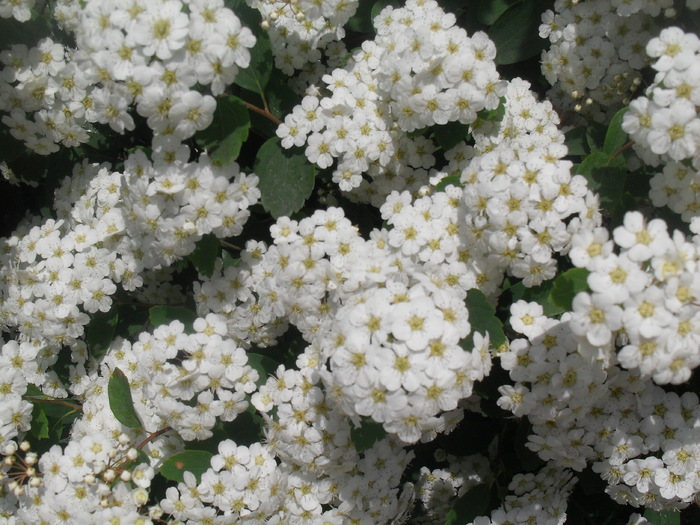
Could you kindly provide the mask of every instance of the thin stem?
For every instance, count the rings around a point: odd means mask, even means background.
[[[23,399],[27,401],[34,402],[52,404],[64,406],[71,408],[77,411],[82,411],[82,406],[78,404],[73,403],[59,399],[48,399],[32,396],[23,396]]]
[[[613,159],[620,155],[625,151],[634,145],[634,141],[629,141],[616,152],[612,155],[611,154],[611,159]]]
[[[171,428],[173,427],[167,426],[151,434],[138,445],[135,448],[140,451],[144,446],[161,435],[173,429]]]
[[[264,109],[258,107],[248,102],[243,101],[246,106],[249,110],[253,111],[265,117],[269,120],[278,125],[282,123],[282,121],[273,115],[269,110],[266,103]]]
[[[224,240],[220,240],[220,244],[223,246],[234,250],[241,251],[243,250],[243,248],[228,242]]]

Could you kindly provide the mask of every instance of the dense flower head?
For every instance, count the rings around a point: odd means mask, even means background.
[[[249,66],[251,48],[256,43],[253,34],[223,2],[173,0],[163,3],[138,0],[133,2],[88,2],[83,4],[63,2],[56,14],[66,30],[73,33],[77,48],[68,48],[45,37],[33,48],[16,44],[0,54],[2,64],[0,110],[8,113],[1,118],[14,137],[39,154],[50,154],[58,151],[59,146],[74,147],[90,140],[90,123],[106,124],[121,134],[135,129],[132,104],[156,135],[166,135],[179,143],[210,124],[216,105],[215,99],[234,79],[239,69]],[[203,94],[193,89],[196,84],[209,86],[211,94]],[[20,2],[12,11],[25,7],[28,2]]]

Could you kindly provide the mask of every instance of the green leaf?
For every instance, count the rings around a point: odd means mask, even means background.
[[[197,242],[196,248],[188,257],[199,273],[207,277],[212,276],[217,258],[220,252],[220,243],[218,238],[212,234],[208,234],[203,236],[201,240]]]
[[[49,438],[49,421],[45,412],[38,404],[34,404],[32,412],[32,418],[30,431],[32,435],[38,439],[44,439]]]
[[[588,290],[587,277],[589,273],[585,268],[572,268],[561,274],[555,278],[552,289],[550,293],[550,300],[565,311],[571,311],[572,307],[572,301],[577,293]]]
[[[607,209],[611,210],[618,206],[621,199],[627,176],[626,161],[620,156],[614,158],[609,154],[602,151],[594,151],[583,160],[576,168],[576,173],[583,175],[588,180],[588,187],[593,191],[599,193],[601,202]]]
[[[505,97],[501,97],[497,108],[489,110],[485,109],[478,112],[478,117],[480,120],[491,121],[501,121],[505,114],[505,104],[506,100]]]
[[[212,122],[206,129],[199,131],[193,137],[199,146],[207,150],[214,165],[226,165],[238,158],[243,143],[247,140],[250,127],[250,119],[247,107],[242,100],[234,96],[230,96],[217,99],[217,105]]]
[[[354,426],[350,431],[351,439],[357,452],[362,452],[370,448],[378,441],[379,441],[388,435],[381,424],[367,417],[363,417],[361,421],[361,426],[356,428]]]
[[[86,336],[88,349],[92,357],[96,359],[101,359],[105,354],[114,337],[116,328],[119,320],[119,312],[118,308],[114,308],[106,313],[100,312],[94,313],[86,329]]]
[[[442,179],[436,186],[436,191],[444,191],[448,186],[453,185],[458,187],[462,187],[461,180],[461,175],[451,175]]]
[[[259,373],[259,378],[257,384],[259,386],[265,383],[270,376],[274,375],[280,363],[267,356],[257,353],[249,352],[247,353],[248,359],[248,364]]]
[[[681,512],[669,510],[660,512],[649,509],[644,510],[643,517],[647,519],[651,525],[681,525]]]
[[[492,25],[509,7],[518,0],[472,0],[473,7],[472,8],[478,21],[482,24],[488,26]]]
[[[553,303],[550,296],[553,285],[553,281],[549,280],[538,286],[529,288],[525,287],[521,280],[507,290],[512,294],[511,304],[519,300],[524,300],[530,302],[536,302],[542,306],[544,315],[551,317],[559,315],[565,311],[562,307]]]
[[[211,452],[200,450],[187,450],[176,454],[165,460],[161,466],[159,471],[166,479],[177,482],[184,482],[184,472],[190,471],[195,477],[198,484],[200,482],[202,474],[210,468],[210,461],[213,456]]]
[[[483,515],[487,513],[489,506],[491,489],[489,485],[482,484],[474,487],[457,499],[448,513],[444,525],[463,525],[473,522],[475,518]]]
[[[605,139],[607,132],[607,127],[601,123],[595,122],[591,122],[586,129],[586,140],[591,152],[599,151],[604,147]]]
[[[315,167],[306,158],[302,152],[287,150],[281,147],[279,138],[274,138],[265,142],[258,152],[254,167],[254,171],[259,178],[259,189],[262,195],[261,199],[263,207],[276,218],[290,215],[301,209],[313,190],[315,182]]]
[[[614,155],[627,143],[628,139],[627,133],[623,131],[622,126],[623,118],[628,109],[627,107],[626,107],[619,110],[613,117],[608,127],[605,137],[603,149],[604,152],[610,155]]]
[[[282,120],[300,102],[300,97],[293,91],[289,87],[289,78],[278,69],[274,69],[270,76],[266,90],[267,101],[269,106],[269,110],[273,115]]]
[[[497,55],[495,61],[497,65],[505,65],[520,62],[539,54],[546,46],[546,40],[539,37],[539,29],[543,7],[540,0],[525,0],[510,7],[498,17],[487,34],[497,47]]]
[[[568,149],[568,154],[574,156],[584,156],[590,154],[590,149],[587,140],[587,128],[583,127],[578,127],[572,129],[565,133],[565,143]]]
[[[496,348],[507,342],[502,323],[496,316],[494,307],[488,301],[485,295],[480,290],[474,289],[470,289],[467,294],[466,303],[469,313],[469,321],[471,326],[472,332],[489,333],[491,347]],[[473,343],[470,335],[461,345],[468,350],[473,349]]]
[[[272,54],[270,40],[266,32],[260,31],[255,31],[256,43],[250,50],[250,63],[247,68],[239,70],[234,80],[235,84],[243,88],[259,94],[264,100],[266,87],[274,64],[274,58]],[[256,27],[259,27],[259,21]]]
[[[456,121],[434,127],[434,134],[436,141],[441,148],[446,151],[451,149],[469,136],[469,126]]]
[[[109,381],[108,386],[108,396],[111,411],[117,420],[122,424],[130,428],[142,428],[142,425],[134,408],[128,379],[125,375],[119,368],[115,368]]]
[[[191,332],[193,323],[197,318],[197,314],[188,308],[176,306],[154,306],[149,309],[149,317],[151,324],[155,327],[166,324],[170,324],[172,321],[177,320],[183,323],[186,331]]]
[[[346,28],[352,31],[360,33],[369,33],[373,32],[372,17],[373,3],[366,1],[364,2],[359,2],[359,5],[353,4],[357,6],[355,13],[351,17],[346,24]]]

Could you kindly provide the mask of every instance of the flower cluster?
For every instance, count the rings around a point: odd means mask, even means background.
[[[344,26],[355,13],[359,4],[359,0],[325,0],[321,1],[303,0],[246,0],[248,4],[258,10],[262,16],[264,26],[268,31],[277,68],[289,76],[311,64],[318,62],[322,56],[322,52],[327,46],[335,56],[344,53],[345,47],[339,42],[345,35]]]
[[[541,306],[531,303],[528,313],[513,306],[528,339],[516,339],[511,342],[509,351],[501,354],[501,363],[516,384],[500,386],[499,405],[520,417],[527,416],[533,427],[527,446],[545,460],[580,472],[589,464],[609,484],[606,490],[617,502],[659,509],[686,507],[700,488],[698,472],[698,419],[700,412],[697,395],[690,393],[680,394],[665,391],[643,376],[639,369],[623,370],[613,355],[607,360],[589,356],[590,346],[583,337],[575,336],[574,316],[565,314],[559,321],[542,316]]]
[[[448,464],[444,468],[430,469],[424,466],[420,470],[419,477],[415,488],[420,505],[411,518],[412,522],[429,524],[445,522],[455,497],[461,497],[474,487],[486,483],[490,478],[488,458],[480,454],[462,457],[454,456],[438,449],[435,454],[435,459]]]
[[[428,126],[456,121],[469,124],[475,121],[480,110],[496,108],[506,85],[499,78],[494,64],[495,46],[483,32],[470,36],[455,24],[455,17],[442,11],[435,2],[410,1],[402,8],[387,7],[375,18],[376,40],[365,42],[344,68],[336,69],[323,77],[328,96],[307,95],[277,130],[284,147],[306,145],[306,156],[321,168],[330,168],[337,161],[332,178],[342,191],[349,191],[379,207],[389,192],[408,190],[414,192],[428,181],[428,169],[435,163],[433,142],[423,137],[410,138],[404,133]]]
[[[222,167],[213,166],[204,155],[198,162],[150,162],[141,151],[126,159],[124,172],[112,172],[107,165],[79,164],[56,192],[55,206],[58,219],[36,220],[26,222],[8,238],[2,239],[2,274],[5,284],[0,291],[3,327],[17,329],[24,337],[33,338],[52,345],[73,344],[83,335],[90,313],[109,311],[118,283],[125,291],[133,291],[143,285],[145,271],[167,265],[193,251],[198,240],[209,233],[227,237],[239,234],[249,215],[248,207],[258,201],[257,176],[242,174],[235,163]]]
[[[684,33],[680,28],[672,27],[663,30],[658,37],[650,40],[646,48],[648,55],[655,60],[652,66],[657,72],[654,83],[647,88],[645,95],[632,101],[624,117],[623,128],[635,142],[634,151],[647,164],[658,167],[659,172],[652,178],[649,196],[655,206],[667,206],[688,222],[700,212],[700,182],[698,158],[698,144],[700,140],[700,119],[697,114],[700,103],[700,82],[697,75],[700,70],[700,40],[694,33]]]
[[[3,65],[0,110],[10,113],[2,118],[14,137],[39,154],[51,154],[59,149],[58,143],[70,148],[90,140],[90,123],[107,124],[118,133],[134,130],[135,124],[129,107],[133,105],[156,135],[154,149],[174,147],[211,123],[216,104],[215,98],[194,89],[195,85],[210,86],[212,95],[218,95],[233,81],[239,69],[248,66],[255,38],[232,11],[224,6],[223,0],[171,0],[162,4],[140,0],[132,2],[88,2],[81,7],[77,2],[65,4],[59,13],[66,29],[74,33],[77,49],[68,49],[47,37],[30,49],[23,45],[15,45],[0,54]]]
[[[570,1],[556,0],[553,11],[549,10],[543,13],[539,36],[550,39],[551,45],[542,55],[542,71],[552,87],[548,95],[561,112],[572,111],[602,121],[627,103],[642,81],[640,70],[646,65],[645,47],[650,38],[659,32],[653,18],[659,15],[662,9],[667,11],[673,7],[673,0],[610,1],[606,0]]]
[[[512,494],[507,496],[504,505],[491,512],[490,517],[483,516],[475,519],[471,525],[499,525],[509,523],[525,524],[532,523],[539,523],[555,525],[562,525],[566,520],[567,499],[577,481],[570,472],[554,464],[549,464],[535,474],[521,474],[514,477],[508,487]]]
[[[605,229],[598,229],[573,236],[571,257],[575,264],[586,268],[589,272],[587,280],[591,293],[581,292],[573,301],[573,315],[570,322],[572,332],[591,347],[583,353],[607,359],[616,341],[622,347],[615,357],[622,367],[637,372],[642,378],[652,378],[658,384],[680,384],[688,381],[692,370],[700,364],[697,346],[700,336],[698,296],[698,237],[689,242],[679,231],[669,236],[663,220],[655,219],[647,223],[639,212],[630,212],[625,216],[624,224],[613,231],[613,241],[620,248],[619,254],[613,252],[613,242]]]

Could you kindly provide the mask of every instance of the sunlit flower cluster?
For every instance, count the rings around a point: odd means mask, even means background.
[[[652,65],[657,72],[654,83],[647,88],[645,95],[632,101],[624,118],[623,128],[635,142],[634,150],[645,163],[656,167],[657,173],[651,180],[650,198],[655,206],[667,206],[688,222],[700,212],[700,181],[698,161],[698,144],[700,140],[700,119],[697,114],[700,103],[700,81],[697,76],[700,69],[700,39],[693,33],[684,33],[680,28],[672,27],[663,30],[658,37],[650,40],[646,48],[648,55],[655,61]]]
[[[249,5],[257,9],[262,16],[264,27],[268,30],[276,67],[289,76],[311,64],[318,62],[322,57],[322,53],[327,46],[336,47],[345,35],[344,26],[355,13],[359,4],[358,0],[323,0],[319,1],[307,0],[245,0]],[[332,52],[337,53],[341,49],[337,49]]]
[[[145,271],[168,265],[192,252],[203,235],[211,233],[225,237],[239,234],[249,215],[248,207],[258,201],[257,176],[240,173],[235,163],[222,167],[213,166],[205,156],[195,163],[161,161],[152,163],[141,151],[126,159],[124,172],[114,172],[106,165],[79,164],[57,191],[55,205],[58,219],[25,221],[9,238],[2,238],[2,275],[5,283],[0,291],[2,324],[7,329],[14,329],[24,336],[56,345],[77,343],[92,313],[109,311],[117,288],[132,292],[143,285]]]
[[[416,190],[428,182],[428,169],[434,165],[435,143],[424,137],[409,138],[405,132],[453,121],[469,124],[475,121],[480,110],[497,108],[506,84],[499,79],[494,62],[496,48],[483,32],[470,36],[456,25],[454,15],[446,13],[433,2],[409,1],[404,8],[386,8],[374,19],[378,38],[363,43],[344,68],[338,68],[323,77],[326,95],[305,97],[277,130],[284,147],[305,146],[307,158],[322,168],[334,167],[332,179],[342,190],[379,206],[390,191]]]
[[[542,55],[542,72],[553,87],[548,94],[560,112],[573,112],[602,121],[627,103],[638,87],[642,79],[640,70],[648,63],[644,48],[649,39],[659,33],[653,17],[673,7],[673,0],[645,0],[632,2],[624,1],[594,0],[570,2],[563,0],[556,0],[553,11],[549,10],[543,13],[539,36],[550,39],[551,45]]]
[[[121,134],[135,129],[132,105],[155,133],[154,148],[172,148],[210,124],[217,103],[214,98],[233,82],[239,69],[247,67],[250,60],[249,49],[256,43],[253,34],[221,0],[170,1],[163,3],[138,1],[63,3],[59,15],[65,29],[73,32],[77,47],[72,50],[46,37],[34,47],[15,45],[0,54],[3,65],[0,88],[0,110],[6,112],[3,121],[15,138],[37,153],[48,154],[58,151],[60,145],[73,147],[90,140],[90,123],[106,124]],[[194,88],[196,84],[209,87],[211,94],[203,94]]]

